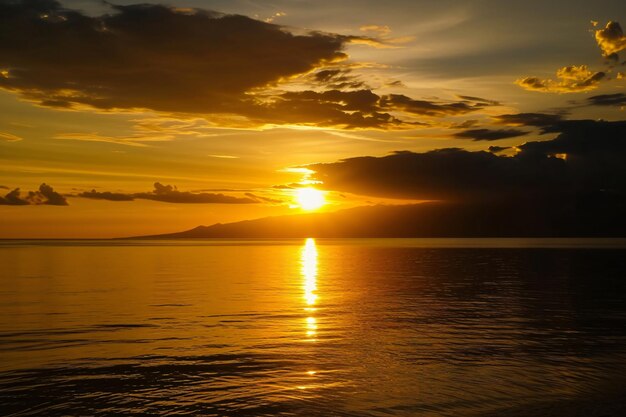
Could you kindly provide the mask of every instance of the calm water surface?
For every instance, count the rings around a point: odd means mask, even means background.
[[[625,415],[626,374],[626,242],[601,240],[307,240],[258,241],[0,241],[0,414],[4,416],[57,415],[368,416]]]

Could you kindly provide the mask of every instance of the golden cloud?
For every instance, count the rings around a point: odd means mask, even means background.
[[[617,22],[609,21],[604,29],[595,30],[595,38],[599,47],[603,51],[603,56],[608,57],[621,51],[626,48],[626,38],[619,23]]]
[[[589,91],[596,89],[599,85],[600,81],[606,77],[606,72],[593,72],[585,65],[573,66],[567,66],[557,70],[556,75],[558,80],[548,79],[541,79],[537,77],[527,77],[516,80],[516,84],[529,91],[534,91],[556,93],[575,93]]]

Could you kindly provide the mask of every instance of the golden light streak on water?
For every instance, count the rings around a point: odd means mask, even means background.
[[[318,255],[314,238],[307,238],[305,244],[302,249],[301,256],[302,267],[301,272],[304,283],[305,298],[307,306],[312,306],[316,304],[317,298],[316,289],[317,291],[317,285]]]
[[[317,334],[317,319],[311,314],[316,311],[314,305],[318,302],[317,287],[318,261],[318,254],[316,244],[314,238],[307,238],[301,252],[301,273],[303,284],[305,305],[304,309],[309,315],[305,319],[306,336],[308,341],[315,341]]]

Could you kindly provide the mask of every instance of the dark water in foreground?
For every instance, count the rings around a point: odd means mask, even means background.
[[[334,240],[232,241],[0,241],[0,416],[52,415],[359,416],[626,416],[626,278],[625,241],[403,240]]]

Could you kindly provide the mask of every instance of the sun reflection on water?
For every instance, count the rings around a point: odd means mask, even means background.
[[[313,314],[316,310],[315,306],[318,300],[317,289],[318,255],[314,238],[307,238],[301,252],[301,263],[302,267],[301,272],[303,282],[305,305],[305,310],[308,314],[305,321],[307,341],[316,341],[317,331],[317,321]]]
[[[317,284],[318,254],[314,238],[307,238],[305,244],[302,249],[301,256],[301,262],[302,266],[301,273],[304,283],[304,297],[307,305],[306,310],[309,311],[315,311],[314,305],[316,304],[318,295],[316,294]]]
[[[301,274],[303,282],[304,298],[305,304],[304,309],[307,315],[305,319],[305,327],[306,341],[315,342],[318,328],[317,319],[314,314],[316,311],[316,305],[318,301],[317,288],[318,260],[318,254],[314,238],[307,238],[301,252]],[[309,377],[315,376],[318,371],[310,370],[306,372]],[[299,385],[298,389],[306,389],[307,387]]]

